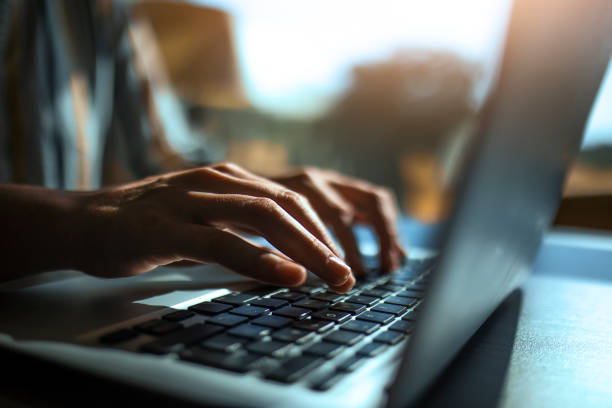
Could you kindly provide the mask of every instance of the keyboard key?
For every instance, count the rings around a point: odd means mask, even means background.
[[[315,294],[318,293],[325,292],[325,288],[320,286],[314,286],[304,285],[294,289],[295,291],[309,295]]]
[[[144,332],[148,334],[155,335],[163,335],[182,328],[183,326],[178,323],[156,319],[139,324],[133,327],[137,330]]]
[[[241,324],[230,329],[227,333],[233,336],[237,336],[246,338],[254,340],[257,340],[264,336],[271,334],[271,329],[267,327],[249,324]]]
[[[415,298],[419,299],[423,297],[423,293],[420,291],[408,290],[404,290],[402,291],[397,293],[396,296],[407,297]]]
[[[404,289],[405,285],[401,285],[389,283],[388,284],[382,285],[377,286],[376,289],[389,290],[387,291],[395,292],[399,291],[403,289]]]
[[[269,327],[277,329],[290,325],[294,320],[287,318],[278,316],[268,315],[260,316],[251,322],[254,324]]]
[[[264,285],[244,292],[244,293],[252,295],[261,297],[271,295],[281,291],[284,291],[285,289],[280,287],[274,286],[266,286]]]
[[[405,336],[402,332],[389,330],[380,334],[374,338],[374,342],[380,342],[392,345],[395,344],[399,343]]]
[[[314,356],[300,355],[302,356],[295,357],[285,362],[277,369],[267,374],[267,378],[277,381],[288,383],[296,381],[311,371],[319,366],[323,361],[319,358]]]
[[[294,328],[310,331],[322,333],[330,329],[334,326],[334,323],[330,321],[318,319],[306,319],[304,320],[298,321],[293,324]]]
[[[336,356],[342,351],[344,347],[340,344],[323,341],[316,343],[304,350],[304,353],[307,354],[314,355],[326,358],[331,358]]]
[[[187,310],[176,310],[176,311],[166,314],[162,316],[163,319],[176,322],[184,320],[191,317],[195,315],[195,313]]]
[[[293,306],[297,307],[310,309],[313,310],[320,310],[325,308],[329,306],[331,304],[328,302],[312,299],[305,299],[294,303]]]
[[[135,338],[140,334],[137,331],[130,328],[123,328],[104,335],[98,339],[103,343],[108,344],[115,344],[129,340]]]
[[[424,284],[424,283],[418,282],[420,283],[414,283],[410,285],[406,288],[408,290],[420,292],[425,291],[427,285]]]
[[[340,371],[347,372],[351,372],[362,366],[366,361],[363,356],[359,355],[354,355],[346,360],[340,364],[337,368]]]
[[[381,303],[372,308],[371,310],[380,312],[391,313],[396,315],[400,315],[406,311],[408,309],[404,306],[393,304],[385,303]]]
[[[360,333],[346,330],[336,330],[327,335],[324,339],[328,341],[345,345],[353,345],[357,343],[364,338],[364,335]]]
[[[302,308],[290,306],[286,306],[281,308],[274,311],[273,314],[276,315],[287,317],[294,319],[301,320],[305,318],[310,314],[310,310]]]
[[[210,323],[227,327],[232,327],[245,322],[248,321],[248,318],[244,316],[236,315],[229,313],[223,313],[210,318],[206,323]]]
[[[313,317],[336,322],[337,323],[342,323],[348,320],[352,316],[348,313],[326,309],[322,311],[317,312],[312,315]]]
[[[312,299],[324,301],[333,303],[338,301],[344,298],[346,296],[331,292],[326,292],[324,293],[318,293],[311,296],[309,297]]]
[[[361,320],[352,320],[341,326],[343,329],[357,332],[366,334],[370,334],[377,330],[381,325],[374,322],[365,321]]]
[[[255,300],[259,297],[256,295],[245,293],[241,293],[239,294],[230,294],[213,299],[214,303],[215,302],[223,303],[238,306],[248,303],[251,301]]]
[[[201,341],[216,334],[218,334],[224,330],[223,327],[209,324],[196,324],[194,325],[168,334],[141,346],[141,350],[147,352],[157,354],[167,354],[177,347],[188,346]]]
[[[396,322],[390,326],[389,327],[390,330],[398,331],[403,333],[407,333],[411,332],[414,326],[414,321],[401,320]]]
[[[402,318],[402,320],[409,321],[415,321],[416,319],[416,314],[414,309],[406,313]]]
[[[361,295],[369,296],[373,297],[382,298],[386,297],[392,294],[392,292],[387,290],[381,289],[370,289],[361,292]]]
[[[392,314],[372,311],[366,311],[357,316],[357,319],[362,320],[370,321],[382,324],[386,324],[392,321],[396,317]]]
[[[182,351],[179,356],[183,360],[205,365],[229,370],[244,373],[250,370],[254,363],[262,357],[258,354],[244,353],[233,353],[227,354],[196,347]]]
[[[408,297],[393,296],[386,299],[385,303],[401,305],[407,307],[409,307],[413,305],[418,302],[419,299]]]
[[[206,301],[202,303],[191,306],[189,309],[195,312],[203,314],[212,315],[218,314],[232,309],[232,307],[228,305],[219,303],[211,302]]]
[[[330,309],[335,310],[337,310],[353,314],[356,314],[361,312],[365,310],[366,306],[359,304],[344,302],[339,302],[330,307]]]
[[[378,298],[374,297],[360,295],[356,295],[347,299],[346,301],[352,303],[363,304],[361,305],[371,306],[378,302],[379,300]]]
[[[306,331],[294,328],[287,327],[276,332],[272,335],[273,339],[285,342],[295,342],[299,344],[305,343],[309,341],[315,337],[315,333],[311,331]]]
[[[203,347],[226,353],[231,353],[236,351],[242,347],[242,345],[248,341],[248,339],[232,336],[225,334],[220,335],[216,336],[202,342],[201,345]]]
[[[326,391],[330,389],[335,385],[342,379],[345,377],[345,373],[334,372],[330,372],[332,373],[328,373],[317,380],[312,384],[312,389],[319,391]]]
[[[268,308],[249,305],[244,305],[231,310],[231,312],[230,313],[244,316],[249,317],[255,317],[260,315],[270,310]]]
[[[282,292],[271,296],[273,297],[271,298],[279,299],[288,300],[286,301],[293,302],[298,301],[303,299],[306,298],[306,295],[298,292]]]
[[[367,344],[361,348],[357,351],[357,354],[366,357],[373,357],[383,352],[387,348],[386,344],[378,342],[372,342],[368,344]]]
[[[250,302],[251,305],[256,306],[263,307],[271,309],[275,309],[288,305],[289,303],[288,301],[281,299],[265,298],[261,298],[263,299],[258,299]]]
[[[292,344],[273,340],[271,341],[258,341],[247,345],[246,349],[254,353],[266,355],[276,357],[282,357],[293,347]]]

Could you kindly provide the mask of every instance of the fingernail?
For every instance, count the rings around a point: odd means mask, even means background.
[[[327,260],[327,267],[333,271],[339,278],[332,283],[335,285],[340,285],[346,282],[352,274],[351,269],[346,263],[336,256],[330,255]]]

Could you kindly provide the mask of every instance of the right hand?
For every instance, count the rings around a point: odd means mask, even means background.
[[[295,286],[304,282],[307,268],[324,280],[333,290],[345,293],[356,283],[351,270],[344,262],[318,215],[306,199],[299,194],[267,179],[236,176],[236,165],[224,163],[149,178],[122,186],[85,193],[75,193],[76,215],[67,219],[74,225],[72,235],[79,246],[76,256],[76,268],[93,275],[110,277],[140,274],[161,265],[184,261],[203,263],[216,263],[255,279],[276,285]],[[268,240],[277,250],[259,246],[238,235],[238,231],[258,235]]]

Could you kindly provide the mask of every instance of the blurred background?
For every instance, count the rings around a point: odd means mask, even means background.
[[[193,163],[230,160],[260,174],[275,175],[294,166],[311,165],[330,168],[393,188],[397,193],[402,209],[421,222],[434,223],[444,218],[452,198],[454,179],[479,111],[494,80],[500,57],[510,8],[510,1],[472,0],[452,2],[438,0],[357,2],[345,0],[297,2],[272,1],[202,0],[190,2],[145,1],[135,4],[131,35],[143,70],[154,85],[156,102],[167,131],[168,144]],[[587,125],[582,152],[566,180],[565,199],[555,222],[562,225],[612,228],[612,201],[605,197],[612,192],[612,75],[609,68]],[[185,113],[189,121],[178,120]]]

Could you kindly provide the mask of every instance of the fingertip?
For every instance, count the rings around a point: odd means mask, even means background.
[[[340,285],[330,285],[330,289],[331,289],[336,292],[342,294],[346,293],[352,289],[356,282],[355,277],[351,274],[347,280],[346,281],[346,282]]]
[[[267,253],[261,256],[262,263],[265,265],[257,276],[260,279],[273,284],[284,286],[296,286],[300,285],[306,280],[307,274],[306,270],[304,267],[284,258],[272,253]]]

